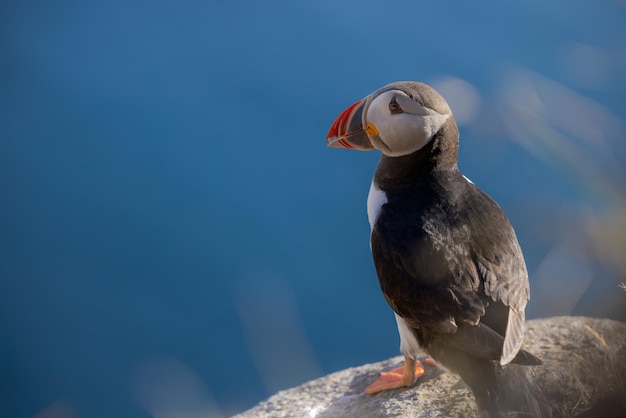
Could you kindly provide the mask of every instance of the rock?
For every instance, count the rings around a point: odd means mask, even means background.
[[[541,358],[544,364],[533,368],[537,382],[552,403],[555,416],[626,416],[624,398],[626,391],[626,324],[611,320],[580,317],[556,317],[547,319],[529,321],[524,348]],[[239,418],[272,417],[477,417],[476,406],[472,393],[458,377],[442,369],[425,365],[426,372],[414,387],[385,392],[374,395],[363,395],[363,391],[380,373],[402,363],[403,357],[399,356],[385,361],[343,370],[278,393],[249,410],[235,417]]]

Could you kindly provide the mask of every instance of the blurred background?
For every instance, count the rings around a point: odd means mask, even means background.
[[[460,167],[464,173],[500,203],[517,230],[531,276],[532,299],[526,313],[531,318],[570,314],[626,319],[626,293],[619,285],[626,280],[626,3],[622,0],[388,2],[298,1],[22,1],[7,0],[0,7],[0,417],[74,418],[83,417],[223,417],[245,410],[275,392],[337,370],[398,355],[399,342],[393,315],[380,293],[371,258],[365,202],[378,154],[326,149],[324,139],[331,122],[347,106],[390,81],[417,80],[432,84],[450,102],[461,130]]]

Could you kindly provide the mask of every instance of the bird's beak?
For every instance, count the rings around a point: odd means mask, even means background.
[[[353,104],[342,112],[335,120],[332,124],[326,138],[326,142],[329,147],[338,148],[356,149],[364,151],[374,149],[364,129],[362,122],[363,111],[367,103],[367,99],[363,99]]]

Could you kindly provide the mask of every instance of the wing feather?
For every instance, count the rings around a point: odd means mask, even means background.
[[[529,298],[529,289],[527,272],[516,237],[510,252],[498,254],[493,263],[488,260],[480,254],[476,254],[476,264],[484,282],[484,293],[495,302],[500,302],[508,308],[508,315],[505,328],[501,331],[504,335],[504,339],[500,361],[503,366],[514,359],[522,346],[525,329],[525,308]]]
[[[371,241],[374,259],[383,293],[395,312],[412,327],[425,335],[430,333],[438,334],[452,345],[477,355],[481,352],[492,360],[498,360],[501,364],[538,361],[534,356],[521,350],[525,328],[524,310],[529,299],[528,275],[520,246],[511,224],[498,205],[475,185],[465,182],[466,187],[456,191],[454,196],[440,191],[455,188],[434,184],[420,190],[411,197],[400,200],[392,194],[383,207],[372,232]],[[403,217],[406,207],[415,208],[416,218],[411,220]]]

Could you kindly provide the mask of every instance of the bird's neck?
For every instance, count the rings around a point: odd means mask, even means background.
[[[457,164],[458,142],[458,133],[456,129],[449,131],[443,128],[435,135],[431,141],[421,149],[409,155],[397,157],[382,156],[376,170],[375,179],[377,186],[384,190],[400,187],[409,186],[429,176],[458,171]]]

